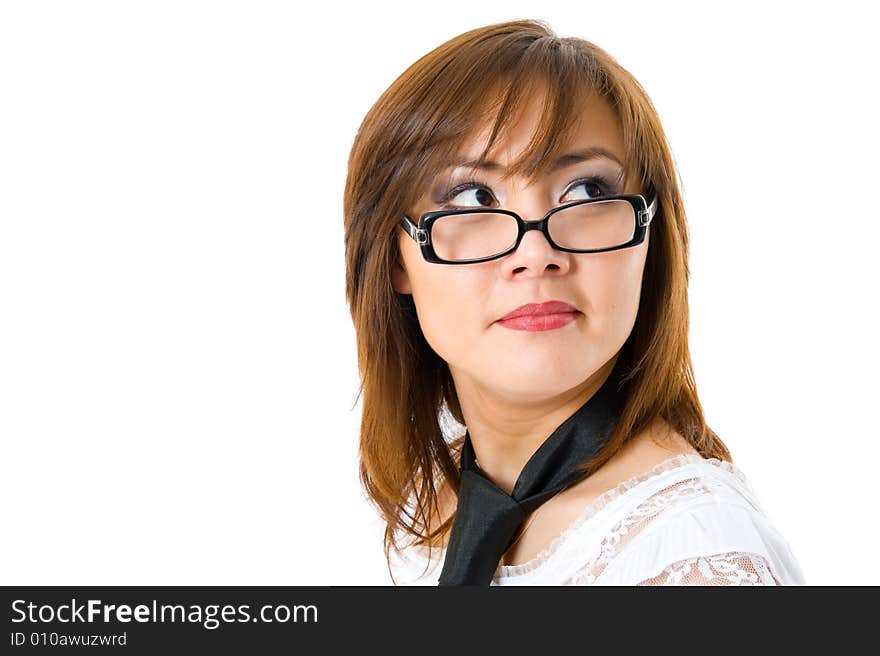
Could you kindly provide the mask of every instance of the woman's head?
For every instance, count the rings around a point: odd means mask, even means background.
[[[344,197],[346,291],[355,327],[364,398],[361,431],[361,477],[369,495],[387,518],[386,548],[398,527],[424,539],[441,479],[457,490],[456,444],[443,430],[441,410],[464,423],[456,388],[468,385],[524,403],[575,387],[617,353],[628,359],[629,371],[625,409],[611,438],[590,465],[599,467],[635,433],[660,417],[666,420],[704,455],[730,460],[726,447],[705,424],[695,389],[688,350],[687,261],[688,243],[685,216],[673,161],[657,114],[640,84],[607,53],[585,40],[557,37],[544,22],[523,20],[491,25],[461,34],[422,57],[399,76],[374,104],[361,124],[350,154]],[[657,210],[643,243],[621,250],[584,254],[556,250],[535,230],[526,232],[517,250],[499,259],[463,265],[428,263],[399,223],[404,215],[417,223],[421,213],[444,206],[505,208],[535,222],[557,205],[604,194],[656,194]],[[521,304],[555,299],[570,303],[580,311],[575,321],[557,330],[521,333],[493,323]],[[558,168],[557,159],[586,146],[608,155]],[[442,200],[442,192],[474,178],[481,184]],[[496,161],[504,171],[489,171],[479,165]],[[478,160],[467,168],[449,166],[463,160]]]
[[[401,226],[397,234],[400,257],[391,270],[392,284],[397,293],[412,295],[420,328],[427,342],[449,367],[458,395],[494,396],[501,402],[532,404],[564,393],[582,384],[621,349],[635,323],[649,238],[632,247],[591,254],[580,254],[554,249],[540,231],[527,231],[516,250],[501,259],[455,266],[426,262],[419,246]],[[620,122],[611,103],[596,94],[585,94],[566,138],[560,141],[560,164],[525,180],[524,176],[501,178],[509,163],[523,159],[538,128],[549,90],[543,86],[522,97],[521,113],[489,156],[489,161],[502,167],[476,170],[455,165],[444,168],[407,213],[416,220],[422,213],[438,209],[505,208],[535,221],[558,205],[591,198],[644,193],[637,183],[623,180],[623,163],[626,158]],[[578,310],[573,321],[557,329],[534,332],[515,329],[497,320],[523,304],[563,300]],[[491,132],[491,121],[485,120],[474,139],[462,141],[458,162],[476,161],[485,148]],[[609,214],[629,221],[628,231],[633,232],[635,218],[630,204],[620,201],[627,214],[617,211]],[[577,155],[593,155],[581,161]]]

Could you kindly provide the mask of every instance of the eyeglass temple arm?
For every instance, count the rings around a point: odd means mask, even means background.
[[[657,194],[653,192],[651,202],[646,210],[639,212],[638,217],[638,222],[640,226],[646,226],[650,224],[656,212],[658,199]]]
[[[427,244],[428,240],[428,235],[426,230],[418,228],[406,215],[400,221],[400,225],[404,228],[413,240],[418,244]]]

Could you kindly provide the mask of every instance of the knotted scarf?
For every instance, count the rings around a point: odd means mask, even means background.
[[[440,586],[465,585],[489,585],[502,557],[525,518],[551,496],[561,489],[590,475],[592,471],[576,471],[577,467],[598,453],[617,424],[624,402],[624,377],[627,367],[622,352],[609,375],[597,391],[577,410],[552,432],[525,464],[510,495],[487,478],[476,463],[470,436],[466,431],[461,452],[461,474],[457,506],[439,582]]]

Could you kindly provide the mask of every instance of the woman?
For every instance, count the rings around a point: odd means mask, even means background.
[[[517,20],[472,30],[448,41],[417,61],[388,88],[364,118],[351,150],[344,200],[347,296],[356,330],[362,386],[361,481],[386,522],[385,551],[395,584],[802,584],[804,577],[787,543],[772,524],[721,439],[707,426],[696,392],[688,348],[688,241],[685,215],[671,155],[656,112],[639,83],[604,51],[584,40],[557,37],[543,21]],[[465,432],[448,427],[453,418]]]

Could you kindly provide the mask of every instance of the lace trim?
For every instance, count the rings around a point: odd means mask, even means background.
[[[699,454],[685,453],[670,458],[641,473],[622,482],[602,494],[586,506],[582,513],[577,517],[541,551],[533,558],[523,563],[514,565],[499,565],[493,580],[513,578],[535,570],[546,562],[572,534],[608,504],[631,489],[647,482],[662,474],[693,463],[706,463],[726,471],[747,486],[747,480],[743,472],[730,462],[714,458],[705,458]],[[413,547],[413,554],[422,561],[426,560],[427,546]],[[435,547],[433,551],[440,554],[445,554],[445,548]]]
[[[689,585],[782,585],[781,580],[775,573],[773,564],[761,555],[744,552],[725,552],[727,553],[709,555],[690,558],[668,565],[660,574],[637,584],[641,586],[648,585],[670,586]]]

